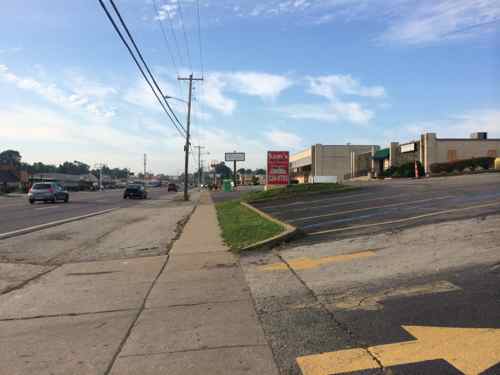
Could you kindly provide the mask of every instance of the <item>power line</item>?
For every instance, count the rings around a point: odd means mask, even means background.
[[[177,64],[175,60],[174,55],[167,37],[166,34],[163,23],[163,19],[159,18],[158,21],[159,21],[159,24],[163,38],[169,54],[171,58],[176,74],[179,75],[179,72]],[[154,1],[152,2],[155,12],[155,14],[159,17],[159,12],[158,6],[156,0],[152,0]]]
[[[136,43],[124,21],[113,0],[109,0],[112,6],[122,25],[134,47],[139,57],[146,69],[156,88],[160,94],[168,108],[179,125],[184,131],[186,131],[168,102],[165,95],[162,91],[148,66],[143,57]]]
[[[176,36],[175,29],[172,21],[173,17],[168,6],[168,4],[165,4],[164,7],[165,12],[167,13],[167,17],[169,21],[170,29],[176,48],[178,57],[179,57],[180,64],[183,64],[181,56],[182,56],[177,37]]]
[[[109,20],[130,54],[141,73],[143,77],[149,86],[162,108],[169,118],[174,126],[183,138],[186,135],[182,132],[185,131],[183,127],[179,128],[163,103],[154,89],[153,86],[147,77],[143,69],[139,63],[135,55],[127,42],[124,37],[102,0],[98,0],[106,15]]]
[[[184,20],[181,2],[180,0],[177,0],[178,7],[179,11],[180,21],[186,45],[186,49],[187,53],[188,61],[191,72],[193,72],[189,47],[189,42],[185,28]]]
[[[198,30],[199,49],[199,53],[200,61],[202,77],[204,77],[204,68],[203,59],[202,46],[201,27],[200,7],[200,2],[201,1],[197,0],[197,10]]]

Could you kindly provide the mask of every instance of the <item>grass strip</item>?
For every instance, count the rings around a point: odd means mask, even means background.
[[[285,228],[277,223],[270,221],[259,215],[255,212],[241,205],[239,200],[235,200],[216,204],[217,214],[220,225],[222,229],[222,235],[224,240],[233,251],[238,251],[248,246],[273,237],[283,232]]]
[[[341,192],[354,190],[359,188],[356,187],[334,183],[319,183],[317,184],[303,184],[291,185],[281,188],[277,188],[264,191],[252,192],[243,195],[242,200],[243,200],[249,203],[256,202],[279,199],[284,199],[299,196],[318,193]]]

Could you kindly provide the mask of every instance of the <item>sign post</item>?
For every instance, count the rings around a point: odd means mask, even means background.
[[[235,188],[237,185],[236,173],[237,163],[239,161],[245,161],[245,153],[243,152],[237,152],[236,151],[229,153],[225,153],[225,161],[228,162],[234,162],[233,179]]]
[[[267,176],[266,187],[267,189],[278,186],[285,186],[289,184],[289,151],[268,151],[267,160]]]

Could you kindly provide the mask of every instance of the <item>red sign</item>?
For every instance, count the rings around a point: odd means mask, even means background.
[[[267,172],[267,185],[289,185],[289,151],[268,151]]]

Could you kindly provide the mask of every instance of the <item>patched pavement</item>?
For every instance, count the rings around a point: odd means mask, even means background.
[[[254,205],[267,213],[290,224],[298,227],[308,234],[306,241],[310,243],[403,229],[419,225],[483,216],[500,213],[500,174],[485,174],[480,175],[430,179],[379,181],[357,184],[360,189],[338,193],[314,194],[305,197],[258,203]]]
[[[295,246],[270,253],[255,253],[243,255],[241,262],[255,301],[257,311],[281,374],[325,375],[336,374],[408,374],[413,375],[500,374],[500,291],[500,216],[494,215],[485,219],[477,218],[439,223],[404,229],[396,233],[389,232]]]

